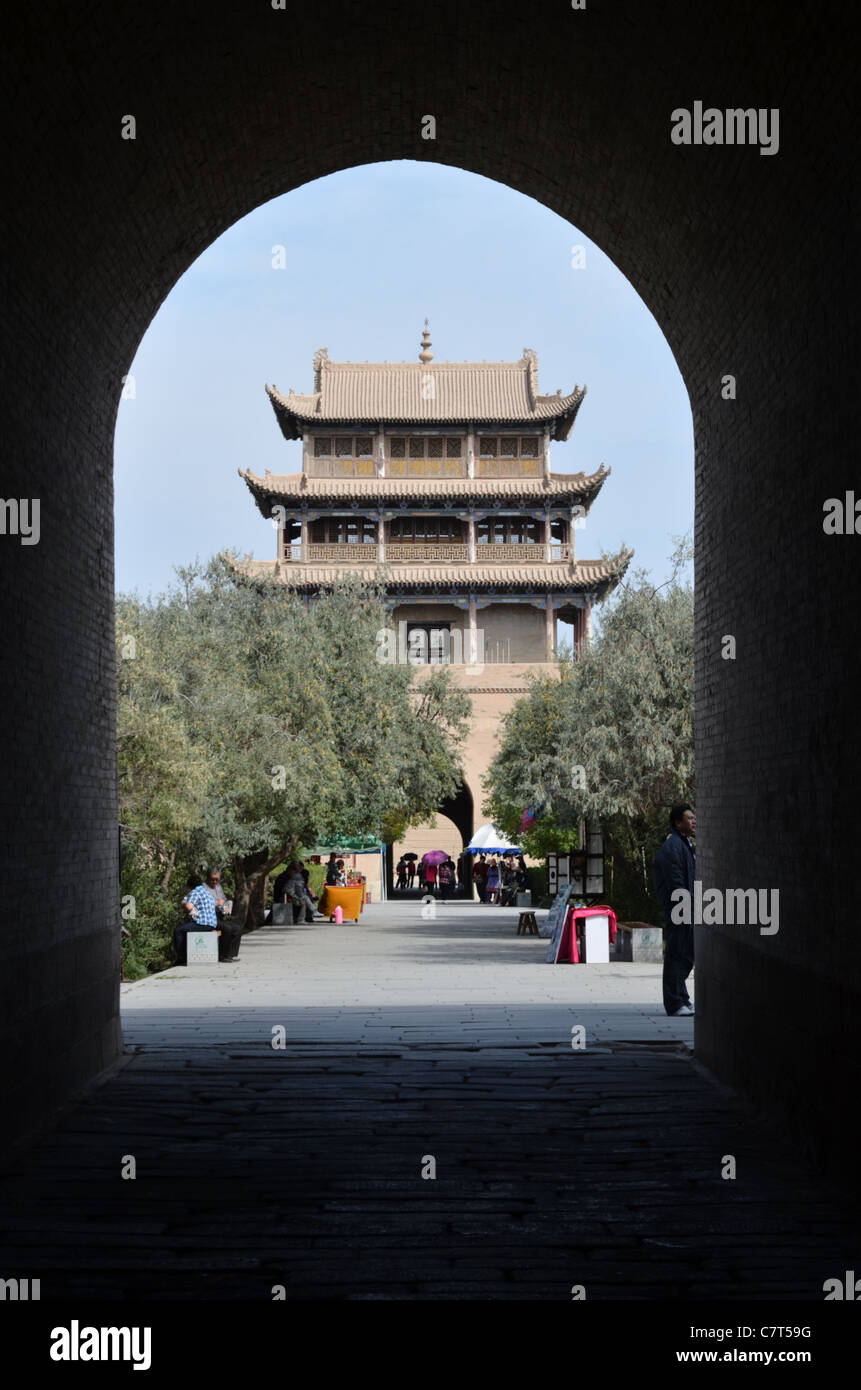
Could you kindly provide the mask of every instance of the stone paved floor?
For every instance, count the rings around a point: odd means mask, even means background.
[[[788,1146],[712,1080],[691,1055],[692,1021],[667,1019],[660,1005],[659,965],[546,966],[544,939],[514,936],[516,912],[474,905],[442,906],[432,922],[412,903],[370,907],[357,924],[266,929],[243,939],[240,965],[166,973],[122,989],[129,1062],[0,1180],[0,1235],[5,1269],[42,1280],[42,1296],[270,1299],[273,1284],[284,1284],[288,1298],[569,1299],[572,1284],[583,1284],[589,1299],[822,1299],[822,1282],[857,1263],[857,1242],[842,1199],[823,1187]],[[720,1179],[725,1154],[736,1156],[737,1179]],[[571,1028],[586,1027],[586,1050],[571,1050]],[[124,1154],[136,1159],[135,1181],[119,1176]],[[286,1029],[286,1047],[272,1049],[272,1028]],[[429,1155],[436,1161],[436,1179],[421,1178]]]

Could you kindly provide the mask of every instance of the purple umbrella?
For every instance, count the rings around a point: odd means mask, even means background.
[[[422,857],[422,862],[427,864],[438,865],[448,860],[449,856],[447,852],[441,851],[428,851]]]

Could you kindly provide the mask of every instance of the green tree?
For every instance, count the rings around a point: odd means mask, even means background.
[[[133,637],[134,656],[120,661],[119,746],[124,822],[171,863],[205,859],[232,867],[235,915],[245,924],[252,920],[267,874],[304,844],[366,833],[379,836],[428,814],[460,781],[459,746],[465,734],[470,702],[441,671],[413,689],[414,668],[378,662],[378,634],[388,624],[381,587],[349,577],[311,603],[278,583],[244,577],[227,557],[177,570],[179,582],[155,603],[123,598],[118,605],[118,650]]]
[[[518,835],[521,815],[526,805],[543,802],[547,810],[524,839],[531,853],[561,831],[573,836],[582,817],[600,819],[619,880],[615,890],[640,912],[654,914],[650,862],[666,832],[667,807],[676,800],[694,799],[693,684],[694,667],[693,590],[680,576],[690,556],[690,546],[683,540],[674,554],[671,579],[656,588],[641,570],[620,587],[605,610],[601,629],[590,648],[577,657],[559,662],[559,678],[536,678],[528,695],[516,703],[506,720],[500,749],[489,770],[487,785],[494,822],[510,835]]]

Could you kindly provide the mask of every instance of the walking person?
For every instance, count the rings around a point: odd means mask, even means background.
[[[398,862],[396,870],[397,874],[397,879],[395,887],[395,891],[402,892],[406,891],[407,883],[407,866],[403,855]]]
[[[424,864],[424,875],[427,886],[428,892],[436,896],[437,884],[437,866],[433,863],[428,862]]]
[[[454,888],[455,866],[450,858],[439,865],[438,872],[440,895],[442,899],[448,899],[452,895]]]
[[[500,885],[500,871],[498,862],[495,856],[493,856],[487,868],[487,873],[485,885],[485,902],[498,903]]]
[[[473,879],[478,895],[479,902],[485,902],[486,882],[488,868],[485,854],[480,854],[478,861],[473,864]]]
[[[407,861],[407,884],[410,891],[413,889],[416,872],[416,861],[413,859]]]
[[[665,915],[665,947],[663,969],[663,1002],[667,1014],[674,1017],[694,1015],[694,1010],[685,982],[694,967],[694,924],[672,921],[673,906],[672,895],[676,889],[686,889],[689,905],[693,900],[695,875],[695,851],[692,840],[696,832],[696,818],[692,807],[686,803],[673,806],[669,814],[671,831],[659,849],[654,862],[654,880],[657,897]]]

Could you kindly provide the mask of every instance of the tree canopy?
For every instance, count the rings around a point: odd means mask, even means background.
[[[340,835],[370,834],[389,840],[433,812],[441,800],[455,793],[460,779],[459,749],[471,706],[441,670],[413,690],[414,669],[409,665],[382,665],[377,658],[377,633],[389,624],[380,588],[349,578],[311,602],[271,581],[244,578],[226,558],[177,570],[178,582],[156,601],[121,595],[117,602],[118,684],[118,745],[121,823],[139,842],[153,846],[163,858],[168,876],[174,860],[228,864],[234,869],[238,913],[247,917],[254,884],[297,847]]]
[[[487,782],[494,822],[533,853],[571,846],[580,818],[601,820],[612,850],[619,856],[621,873],[636,883],[646,902],[651,900],[651,857],[667,831],[667,809],[673,802],[694,799],[693,688],[694,659],[693,590],[679,575],[690,556],[689,543],[681,542],[675,552],[671,580],[656,588],[640,570],[621,586],[603,611],[601,629],[589,648],[560,662],[558,677],[534,678],[529,694],[517,702],[505,720],[500,750],[490,767]],[[540,808],[532,830],[520,832],[521,815],[527,806]]]

